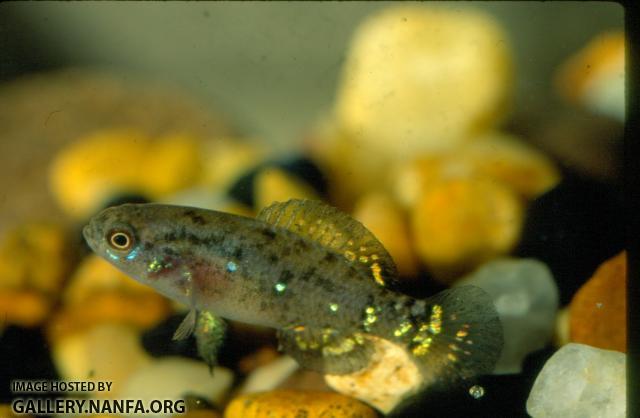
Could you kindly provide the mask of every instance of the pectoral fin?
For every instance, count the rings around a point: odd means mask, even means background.
[[[218,352],[223,342],[226,329],[226,322],[221,318],[216,316],[210,312],[206,311],[201,311],[198,317],[195,333],[198,353],[209,366],[211,371],[217,363]]]
[[[196,323],[197,313],[195,309],[189,310],[189,312],[181,323],[176,330],[172,338],[174,340],[182,340],[187,338],[194,332]]]

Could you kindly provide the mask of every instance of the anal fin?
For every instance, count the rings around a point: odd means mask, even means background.
[[[357,332],[349,333],[341,332],[333,328],[313,329],[303,326],[299,326],[278,330],[279,349],[292,356],[302,367],[326,374],[345,374],[357,371],[365,367],[369,364],[374,348],[371,342],[361,333]]]

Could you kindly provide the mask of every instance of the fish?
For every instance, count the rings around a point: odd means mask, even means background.
[[[359,222],[347,214],[321,201],[292,199],[286,202],[274,202],[253,218],[211,210],[161,204],[126,204],[105,209],[93,217],[82,233],[93,251],[136,280],[189,307],[190,312],[175,334],[181,339],[195,331],[203,356],[216,351],[217,338],[211,338],[212,325],[218,317],[276,329],[280,349],[295,358],[302,367],[328,374],[348,374],[361,370],[369,364],[374,350],[373,337],[386,339],[406,349],[421,370],[451,384],[491,372],[500,354],[503,342],[502,326],[490,296],[476,286],[452,287],[426,299],[416,299],[398,290],[398,274],[392,258],[377,238]]]

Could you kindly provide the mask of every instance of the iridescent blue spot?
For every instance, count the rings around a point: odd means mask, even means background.
[[[116,261],[118,261],[120,257],[118,255],[114,254],[109,250],[107,248],[106,252],[108,256],[112,259]]]
[[[138,254],[138,249],[137,247],[129,253],[126,257],[128,260],[132,260],[135,259]]]
[[[238,267],[236,263],[232,261],[229,261],[226,266],[227,271],[230,272],[234,272],[236,271]]]

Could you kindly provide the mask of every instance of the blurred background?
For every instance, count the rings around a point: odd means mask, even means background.
[[[318,400],[318,415],[338,401],[367,418],[390,412],[400,418],[427,409],[436,416],[563,416],[584,407],[581,397],[535,381],[543,373],[563,386],[567,379],[586,379],[585,390],[610,396],[599,405],[611,412],[624,403],[621,357],[625,351],[625,253],[621,182],[622,140],[625,117],[624,8],[609,2],[45,2],[0,2],[0,418],[14,395],[7,390],[11,379],[114,380],[113,398],[185,398],[206,417],[242,417],[247,395],[266,390],[264,409],[278,416],[289,405],[306,405],[310,395]],[[158,202],[200,207],[251,216],[273,202],[294,198],[324,200],[358,219],[384,244],[398,267],[399,290],[421,298],[467,282],[489,292],[504,326],[505,346],[492,374],[481,377],[477,387],[405,398],[415,387],[397,389],[390,378],[340,380],[299,369],[294,361],[278,352],[273,330],[231,322],[213,379],[197,351],[194,339],[170,340],[186,309],[124,275],[89,251],[79,232],[88,219],[104,207],[127,202]],[[604,377],[590,380],[583,370],[601,370]],[[605,416],[597,405],[580,416]],[[273,389],[302,389],[307,392],[281,395]]]
[[[238,124],[247,135],[260,137],[277,146],[290,146],[332,102],[349,40],[357,24],[367,15],[388,6],[390,2],[305,2],[135,3],[99,2],[73,3],[45,2],[12,2],[1,5],[0,21],[2,49],[0,76],[3,82],[30,72],[73,66],[93,68],[172,83],[222,110]],[[623,8],[616,3],[532,2],[430,2],[432,6],[456,9],[472,8],[489,12],[503,25],[510,38],[516,67],[516,110],[537,106],[552,99],[551,81],[554,70],[570,55],[597,33],[622,27]]]

